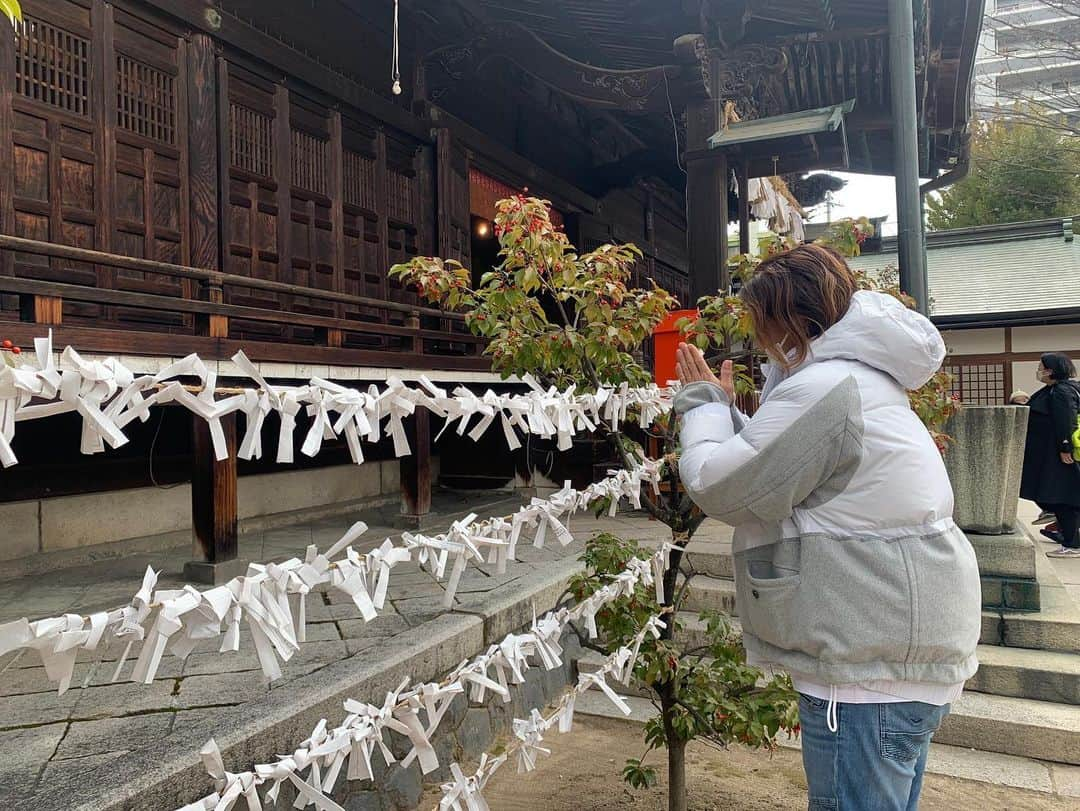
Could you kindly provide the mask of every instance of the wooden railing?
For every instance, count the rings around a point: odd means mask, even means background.
[[[5,235],[0,235],[0,252],[32,255],[154,275],[186,283],[196,293],[191,297],[125,290],[0,274],[0,293],[19,296],[18,320],[0,321],[2,335],[27,344],[47,326],[54,330],[58,344],[69,343],[82,350],[126,354],[179,356],[195,350],[207,358],[228,358],[241,346],[252,359],[304,363],[482,370],[490,367],[481,354],[485,342],[467,331],[461,314],[355,295]],[[181,331],[158,331],[112,323],[64,324],[64,301],[182,315],[189,327]],[[377,314],[378,321],[254,307],[225,303],[231,289],[259,291],[272,296],[299,297],[325,303],[327,308],[341,313],[346,307],[361,307]],[[313,338],[303,341],[237,338],[236,322],[302,329]],[[380,343],[380,348],[359,348],[349,344]],[[392,313],[403,323],[390,323]]]

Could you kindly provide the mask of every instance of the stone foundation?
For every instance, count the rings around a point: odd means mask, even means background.
[[[1038,610],[1040,606],[1039,584],[1036,578],[1036,544],[1021,527],[1015,525],[1013,533],[997,535],[983,535],[971,532],[965,533],[975,552],[981,577],[983,607],[989,609]]]
[[[0,580],[136,553],[191,544],[191,492],[188,483],[168,488],[145,488],[49,498],[0,504],[0,562]],[[330,517],[355,511],[358,506],[376,507],[383,503],[397,503],[400,497],[399,463],[396,459],[301,470],[290,470],[238,478],[238,513],[241,534],[279,524]],[[432,457],[432,476],[438,478],[438,457]]]
[[[415,761],[406,769],[397,764],[386,765],[379,754],[373,756],[374,781],[341,782],[332,797],[348,811],[410,811],[422,807],[421,798],[426,788],[435,787],[451,779],[450,765],[457,761],[469,774],[482,753],[503,750],[512,736],[513,718],[527,718],[533,708],[542,708],[556,701],[577,678],[574,663],[581,656],[577,640],[563,639],[566,643],[563,667],[550,671],[534,668],[527,673],[525,684],[511,687],[511,702],[505,702],[498,695],[490,695],[482,705],[469,701],[463,696],[456,697],[432,740],[440,763],[438,770],[424,776]],[[390,733],[393,737],[392,752],[396,758],[403,758],[412,747],[405,737]],[[288,807],[296,795],[283,793],[282,807]],[[503,768],[516,769],[516,764],[510,761]]]

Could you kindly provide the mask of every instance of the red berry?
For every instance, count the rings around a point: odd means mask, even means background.
[[[2,341],[2,348],[5,349],[11,349],[13,345],[11,341],[6,339]]]
[[[21,354],[21,350],[20,347],[16,346],[11,349],[12,353],[18,355],[16,354]]]

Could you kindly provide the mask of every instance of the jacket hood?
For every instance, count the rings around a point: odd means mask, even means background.
[[[940,368],[946,354],[945,344],[937,328],[924,316],[906,307],[891,295],[860,290],[854,296],[849,309],[844,317],[812,342],[809,362],[837,359],[855,360],[886,373],[907,389],[912,390],[922,387]]]

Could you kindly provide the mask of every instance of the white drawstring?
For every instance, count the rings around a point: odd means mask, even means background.
[[[830,696],[827,708],[827,726],[830,732],[834,734],[838,734],[838,716],[837,693],[835,685],[830,685]]]

